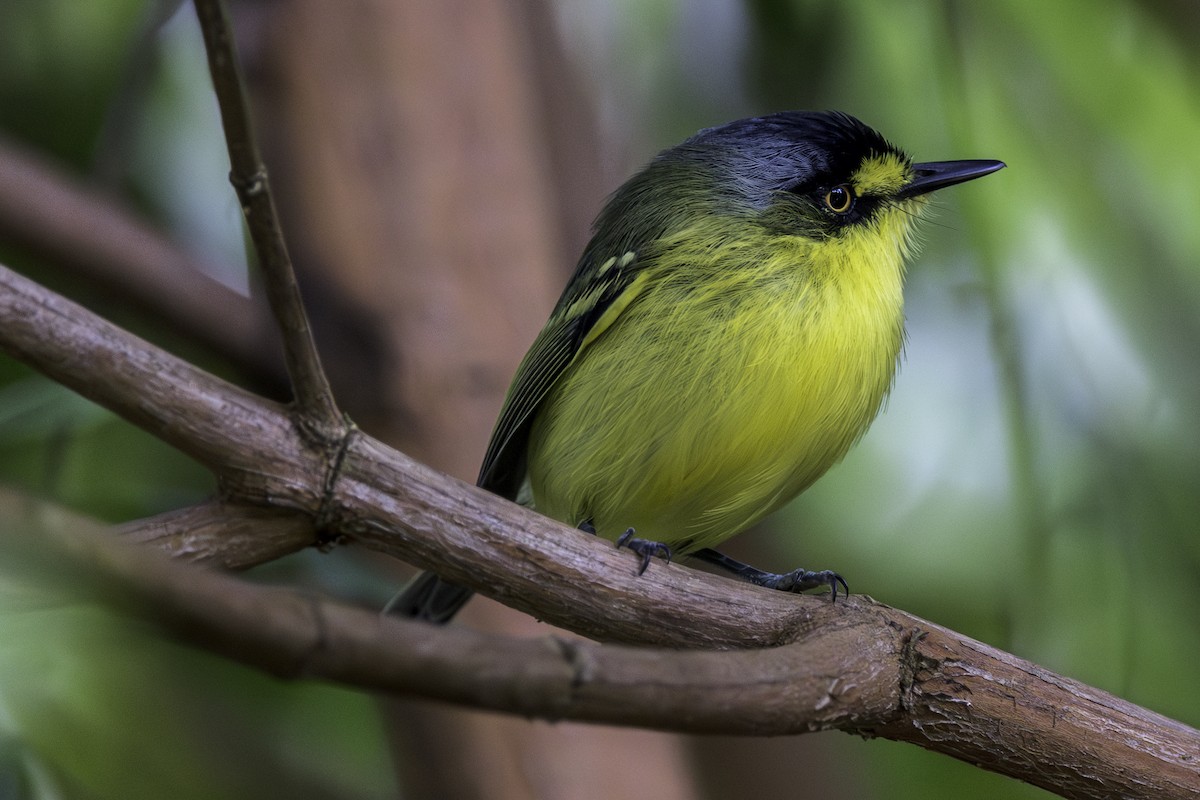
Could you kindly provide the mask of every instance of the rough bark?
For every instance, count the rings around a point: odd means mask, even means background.
[[[533,642],[390,620],[314,597],[252,587],[227,576],[185,574],[139,550],[117,550],[101,539],[68,538],[82,568],[109,575],[138,609],[213,649],[281,675],[313,677],[552,719],[572,719],[688,731],[775,734],[833,728],[909,741],[1073,797],[1191,797],[1200,791],[1200,732],[918,618],[856,596],[839,603],[773,592],[676,566],[660,565],[638,578],[629,554],[430,469],[359,432],[352,431],[333,452],[311,446],[283,408],[224,384],[0,267],[0,348],[193,454],[221,476],[230,500],[312,517],[328,536],[406,558],[555,624],[599,640],[672,648],[652,651],[553,639]]]

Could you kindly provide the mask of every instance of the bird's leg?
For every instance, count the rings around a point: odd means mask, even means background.
[[[641,575],[645,572],[654,556],[662,557],[669,564],[672,557],[671,549],[664,543],[639,538],[635,537],[635,529],[630,527],[617,539],[616,548],[626,547],[642,558],[637,574]]]
[[[822,586],[829,586],[831,590],[831,600],[836,601],[839,583],[845,594],[849,595],[848,585],[838,573],[828,570],[815,572],[799,568],[790,572],[781,574],[766,572],[738,561],[710,548],[704,548],[689,554],[693,557],[726,570],[750,582],[763,587],[792,592],[801,592]]]

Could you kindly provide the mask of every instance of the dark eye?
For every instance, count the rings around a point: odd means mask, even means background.
[[[824,202],[828,209],[837,214],[844,214],[851,210],[854,204],[855,196],[853,189],[848,185],[843,184],[832,188],[824,195]]]

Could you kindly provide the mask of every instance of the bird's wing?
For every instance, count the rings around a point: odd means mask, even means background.
[[[648,274],[638,268],[633,252],[607,260],[592,276],[571,282],[545,327],[535,340],[518,368],[493,431],[477,482],[479,486],[511,499],[515,498],[525,478],[528,432],[538,408],[556,382],[579,355],[617,319],[642,290]]]

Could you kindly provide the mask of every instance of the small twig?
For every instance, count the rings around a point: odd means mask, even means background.
[[[194,0],[205,42],[214,88],[220,107],[231,164],[230,179],[238,195],[264,276],[268,300],[282,332],[287,369],[295,394],[299,424],[325,444],[340,441],[345,427],[317,353],[289,255],[283,238],[266,171],[251,126],[227,13],[222,0]]]

